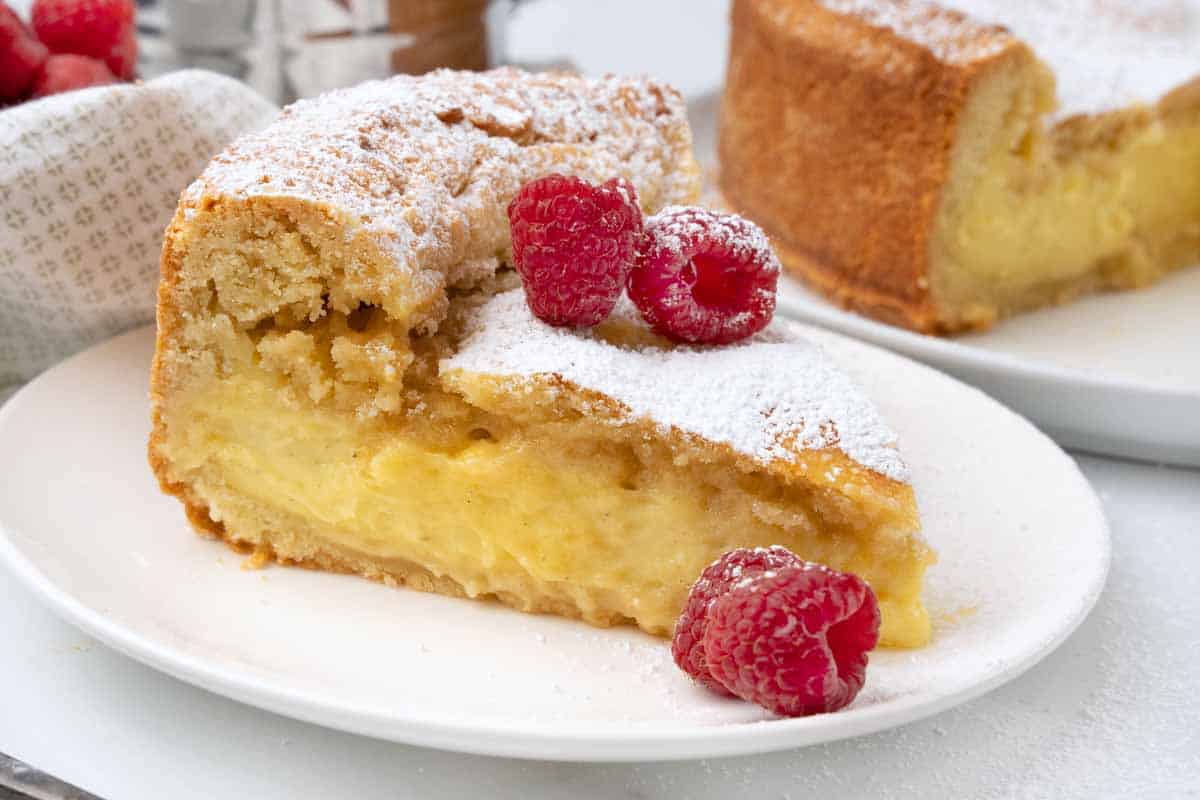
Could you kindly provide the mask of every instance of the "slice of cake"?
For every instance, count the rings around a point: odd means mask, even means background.
[[[504,69],[482,74],[444,72],[365,85],[294,105],[271,128],[235,143],[186,191],[165,242],[152,392],[154,423],[149,456],[164,490],[180,497],[197,528],[268,559],[365,576],[446,594],[497,599],[519,609],[573,616],[601,626],[629,621],[654,634],[669,635],[692,581],[719,554],[738,547],[775,544],[867,579],[880,599],[885,644],[919,646],[930,636],[920,583],[932,555],[921,539],[914,496],[892,435],[864,396],[814,348],[779,326],[731,348],[679,347],[654,335],[626,306],[590,332],[553,328],[533,319],[513,277],[505,208],[522,183],[551,171],[631,180],[646,211],[693,199],[699,184],[681,99],[673,90],[645,81],[528,75]]]
[[[734,0],[728,73],[720,120],[720,186],[728,204],[759,222],[772,236],[787,268],[845,307],[920,331],[942,333],[989,326],[997,319],[1026,309],[1066,301],[1083,292],[1144,286],[1172,269],[1200,262],[1200,11],[1194,2],[1112,3],[1095,0],[1045,3],[962,0],[939,4],[918,0]]]

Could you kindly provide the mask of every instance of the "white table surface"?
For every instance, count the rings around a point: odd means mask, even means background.
[[[110,650],[54,617],[9,575],[0,571],[0,749],[110,800],[150,798],[458,798],[474,793],[497,798],[815,798],[869,797],[1070,798],[1200,798],[1200,597],[1194,581],[1200,559],[1200,472],[1081,456],[1081,465],[1103,498],[1113,527],[1115,560],[1107,587],[1092,615],[1061,648],[1023,677],[983,698],[923,722],[864,738],[765,756],[661,764],[577,765],[494,759],[424,750],[344,734],[262,712],[173,680]]]
[[[1115,557],[1108,585],[1094,613],[1060,649],[1026,675],[985,697],[921,723],[860,739],[766,756],[664,764],[580,765],[502,760],[424,750],[338,733],[252,709],[173,680],[116,653],[56,619],[9,575],[0,569],[0,749],[110,800],[149,798],[454,798],[475,795],[499,798],[727,798],[958,797],[981,798],[1200,798],[1200,597],[1194,576],[1200,560],[1200,473],[1082,456],[1081,465],[1103,498],[1113,528]],[[651,72],[696,95],[718,83],[724,56],[723,0],[624,1],[600,3],[535,4],[520,10],[513,29],[513,48],[522,59],[554,58],[568,51],[585,71]],[[0,454],[9,470],[20,466],[9,454]]]

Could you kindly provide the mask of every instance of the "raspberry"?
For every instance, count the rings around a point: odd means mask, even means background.
[[[838,710],[852,702],[864,683],[869,651],[876,646],[881,618],[874,592],[857,576],[840,573],[816,564],[805,563],[759,574],[742,580],[712,604],[703,644],[710,673],[735,695],[783,716],[801,716]]]
[[[612,312],[635,262],[637,247],[642,234],[642,218],[634,188],[627,180],[615,178],[597,186],[578,178],[554,174],[526,183],[508,207],[515,265],[523,282],[528,306],[539,319],[556,326],[591,326],[599,323]]]
[[[138,44],[135,31],[132,27],[123,38],[114,46],[103,60],[118,79],[126,81],[134,80],[136,73],[138,50]]]
[[[710,674],[705,663],[704,636],[707,625],[708,611],[714,601],[725,594],[731,585],[747,577],[761,572],[804,563],[798,556],[783,547],[773,546],[768,548],[740,549],[727,552],[704,570],[691,588],[684,608],[676,624],[672,640],[672,657],[681,669],[708,688],[720,694],[730,695],[730,691]]]
[[[48,56],[48,49],[39,42],[12,9],[0,2],[0,105],[24,98]]]
[[[629,277],[629,295],[653,330],[679,343],[727,344],[754,334],[769,324],[775,308],[780,263],[761,228],[744,218],[693,207],[670,207],[647,220],[644,250],[638,266]]]
[[[87,56],[104,61],[113,73],[123,78],[132,78],[136,59],[136,44],[134,37],[135,8],[132,0],[35,0],[31,13],[33,27],[39,39],[54,53],[69,53]]]
[[[69,91],[115,83],[117,79],[103,62],[89,57],[71,54],[57,54],[49,57],[43,69],[34,83],[33,97],[43,97]]]

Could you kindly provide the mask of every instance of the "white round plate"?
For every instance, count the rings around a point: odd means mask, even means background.
[[[1113,455],[1200,467],[1200,285],[1200,266],[1175,273],[1157,285],[1142,290],[1085,297],[1067,305],[1031,312],[1000,323],[987,332],[947,338],[922,335],[844,311],[790,278],[781,281],[778,310],[782,314],[900,352],[945,371],[981,389],[1032,420],[1064,446]],[[695,97],[688,106],[699,159],[715,165],[715,132],[718,95],[711,93]]]
[[[753,705],[712,696],[690,682],[672,664],[667,643],[630,629],[598,629],[563,619],[522,614],[500,606],[389,588],[358,578],[289,568],[243,569],[239,555],[191,532],[178,502],[159,493],[144,456],[148,431],[147,376],[154,331],[145,328],[106,342],[53,368],[18,393],[0,411],[0,446],[7,476],[0,486],[0,558],[63,617],[109,645],[185,681],[278,713],[361,734],[439,748],[506,756],[588,761],[698,758],[784,749],[872,732],[928,716],[986,692],[1022,672],[1057,646],[1087,615],[1104,583],[1110,554],[1107,527],[1098,500],[1072,460],[1030,424],[974,389],[899,356],[815,329],[807,331],[859,380],[898,432],[913,473],[927,537],[941,559],[928,573],[926,599],[936,625],[932,644],[920,650],[872,653],[866,688],[852,705],[839,713],[800,719],[773,719]]]

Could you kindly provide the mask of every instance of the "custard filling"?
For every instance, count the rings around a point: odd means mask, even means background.
[[[239,332],[222,375],[178,398],[166,420],[167,440],[161,445],[177,473],[209,508],[209,516],[249,546],[286,540],[287,559],[302,561],[314,542],[329,543],[349,559],[363,555],[378,563],[410,566],[455,582],[468,597],[494,596],[528,610],[568,610],[597,625],[631,622],[654,634],[669,635],[690,586],[705,566],[730,548],[780,544],[811,560],[859,574],[872,585],[880,600],[884,646],[918,646],[929,640],[929,621],[920,597],[923,572],[933,556],[911,533],[920,524],[901,507],[866,487],[834,489],[816,482],[788,485],[774,476],[697,459],[578,413],[521,420],[476,406],[438,383],[435,357],[452,345],[446,336],[422,337],[395,357],[411,367],[390,386],[386,368],[366,383],[364,361],[333,358],[334,342],[370,353],[370,338],[388,336],[382,313],[354,323],[331,313],[332,321],[294,331]],[[397,413],[378,413],[380,397],[419,404]],[[457,375],[455,380],[486,395],[488,376]],[[281,352],[289,340],[295,348],[290,362]]]
[[[983,86],[966,110],[953,163],[954,179],[943,200],[932,253],[937,266],[932,290],[942,303],[957,309],[963,323],[982,324],[1026,308],[1062,301],[1081,291],[1145,286],[1169,269],[1190,265],[1200,256],[1200,114],[1185,110],[1170,112],[1148,108],[1120,117],[1069,120],[1048,130],[1043,117],[1053,106],[1053,84],[1047,72],[1034,70],[1032,76],[1006,73]]]

